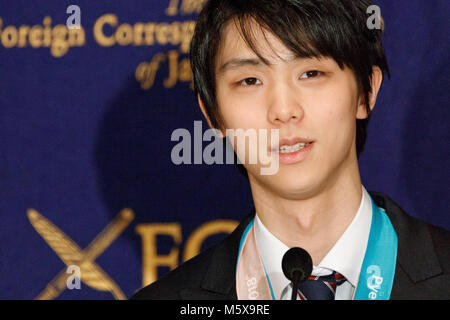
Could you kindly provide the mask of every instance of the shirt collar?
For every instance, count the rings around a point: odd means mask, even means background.
[[[362,196],[359,208],[355,216],[350,224],[332,248],[317,266],[313,267],[313,275],[324,275],[329,274],[332,270],[341,273],[355,288],[366,250],[369,235],[372,216],[372,209],[370,196],[365,188],[362,185]],[[284,276],[281,265],[282,259],[285,253],[289,248],[269,231],[263,224],[256,213],[254,228],[256,240],[260,256],[265,267],[277,300],[281,297],[282,290],[291,282]]]

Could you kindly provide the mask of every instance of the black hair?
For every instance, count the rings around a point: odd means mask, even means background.
[[[223,37],[223,32],[229,21],[234,21],[246,43],[264,63],[268,62],[258,51],[254,43],[250,21],[255,21],[261,29],[270,31],[282,41],[284,45],[299,57],[309,58],[330,57],[334,59],[342,70],[346,66],[354,72],[359,91],[365,100],[368,117],[361,120],[357,119],[356,138],[356,149],[358,157],[364,148],[371,112],[369,104],[369,95],[371,91],[371,79],[373,66],[377,66],[385,73],[389,74],[389,69],[382,41],[383,28],[371,29],[366,25],[369,17],[367,10],[372,4],[370,0],[209,0],[199,15],[191,44],[190,58],[194,79],[194,90],[202,100],[211,123],[216,128],[221,128],[221,119],[217,103],[215,78],[216,56]]]

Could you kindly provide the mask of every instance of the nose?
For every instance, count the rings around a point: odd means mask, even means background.
[[[304,114],[304,110],[302,106],[301,101],[299,94],[298,89],[288,83],[280,83],[271,89],[270,96],[268,99],[269,103],[268,116],[268,120],[275,125],[278,125],[290,122],[299,122],[303,118]]]

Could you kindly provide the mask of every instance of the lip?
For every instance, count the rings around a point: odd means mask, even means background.
[[[279,145],[277,147],[275,151],[278,150],[279,147],[285,145],[292,146],[298,143],[308,143],[313,142],[313,140],[305,138],[299,137],[295,137],[297,138],[289,138],[291,139],[284,138],[279,141]]]
[[[291,139],[281,139],[278,148],[274,148],[270,151],[277,153],[279,159],[279,163],[284,164],[295,164],[301,162],[307,158],[314,146],[315,142],[307,139],[301,138],[295,138]],[[294,152],[288,153],[279,153],[279,146],[287,145],[291,146],[298,143],[310,143],[302,149]]]
[[[285,138],[281,139],[277,145],[273,145],[272,147],[269,147],[269,151],[274,152],[279,152],[279,148],[282,146],[286,145],[287,146],[292,146],[299,143],[312,143],[314,142],[312,139],[300,137],[296,137],[292,138]]]

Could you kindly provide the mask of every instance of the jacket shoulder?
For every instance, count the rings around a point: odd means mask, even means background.
[[[429,224],[427,224],[437,255],[437,257],[443,269],[444,274],[450,275],[450,231],[440,227]]]
[[[206,272],[217,245],[215,245],[182,264],[175,269],[171,271],[160,279],[146,286],[135,293],[131,298],[131,300],[174,300],[179,299],[179,293],[182,289],[196,287],[201,283],[203,276]]]

